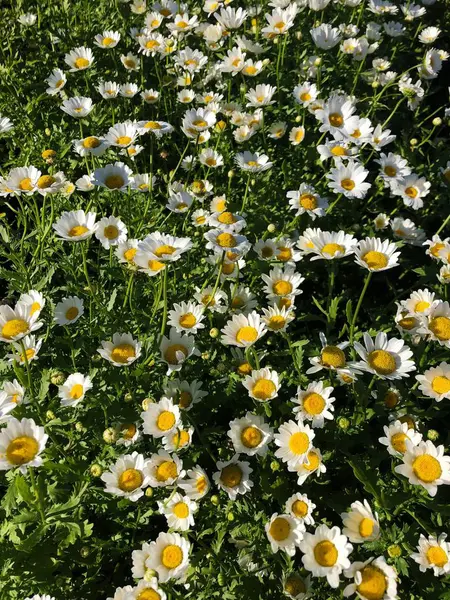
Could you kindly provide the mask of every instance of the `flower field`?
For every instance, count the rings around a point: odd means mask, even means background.
[[[334,0],[159,0],[42,0],[2,2],[0,118],[0,345],[0,598],[6,600],[260,600],[279,599],[450,600],[450,351],[450,97],[450,9],[444,0]]]

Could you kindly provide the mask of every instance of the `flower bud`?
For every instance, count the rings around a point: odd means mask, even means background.
[[[51,420],[55,419],[55,415],[53,411],[49,410],[46,413],[46,419],[47,421],[51,421]]]
[[[153,496],[153,489],[151,487],[147,487],[145,491],[145,496],[150,498],[151,497]]]
[[[442,119],[439,117],[437,117],[433,119],[432,124],[436,127],[441,125],[442,123]]]
[[[212,495],[210,499],[211,503],[215,506],[218,506],[220,502],[220,500],[218,496],[216,495]]]
[[[270,223],[267,227],[267,231],[270,233],[274,233],[276,229],[276,225],[272,223]]]
[[[412,138],[410,141],[410,145],[412,146],[416,146],[418,144],[418,140],[416,138]]]
[[[76,431],[79,432],[83,432],[85,429],[83,423],[79,422],[76,422],[75,427]]]
[[[210,356],[210,353],[207,351],[206,351],[201,354],[201,356],[202,360],[206,360],[205,361],[209,360]]]
[[[274,460],[270,463],[270,467],[273,472],[278,471],[280,467],[280,463],[278,461]]]
[[[227,515],[227,520],[230,522],[234,521],[235,518],[233,513],[231,512],[230,511]]]
[[[146,397],[142,402],[142,408],[145,412],[147,410],[150,404],[154,403],[154,399],[149,397]]]
[[[387,550],[388,554],[391,558],[397,558],[401,556],[402,552],[401,548],[398,544],[393,544],[389,546]]]
[[[350,424],[350,422],[348,418],[344,417],[340,417],[337,421],[337,425],[343,430],[347,430],[349,428]]]
[[[218,328],[212,328],[209,333],[210,337],[214,339],[218,337],[219,336],[219,332]]]
[[[57,385],[61,385],[64,383],[65,379],[65,375],[60,371],[54,371],[51,375],[50,380],[52,384]]]
[[[133,400],[133,396],[130,392],[126,393],[124,397],[124,401],[128,403],[132,401]]]
[[[117,439],[117,433],[115,429],[111,427],[108,428],[103,431],[103,440],[108,444],[114,443]]]
[[[229,179],[230,178],[233,178],[235,174],[234,170],[229,170],[227,175]]]
[[[98,464],[92,464],[90,468],[90,472],[93,477],[100,477],[103,471],[101,466]]]
[[[429,429],[427,433],[427,438],[432,441],[437,441],[439,438],[439,432],[433,429]]]
[[[86,558],[88,557],[90,553],[90,549],[87,547],[85,546],[80,549],[80,554],[82,558]]]
[[[156,576],[157,578],[157,573],[155,570],[151,569],[146,569],[145,573],[144,574],[144,580],[148,582],[152,581]]]

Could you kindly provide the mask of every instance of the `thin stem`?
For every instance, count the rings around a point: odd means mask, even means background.
[[[35,496],[37,501],[38,509],[41,519],[42,525],[46,524],[45,523],[45,515],[41,497],[39,491],[38,486],[37,486],[34,474],[33,467],[29,468],[30,479]]]
[[[350,328],[349,337],[351,344],[353,341],[354,331],[356,322],[360,308],[366,292],[372,276],[372,271],[369,271],[366,277],[365,282],[358,301],[352,320]]]

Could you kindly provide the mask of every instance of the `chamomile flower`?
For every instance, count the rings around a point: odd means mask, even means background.
[[[94,61],[94,57],[91,49],[83,46],[84,47],[79,47],[72,50],[64,57],[65,62],[70,68],[70,72],[75,72],[87,69],[87,68],[91,67]]]
[[[291,308],[279,307],[275,304],[267,309],[263,308],[262,311],[263,315],[262,319],[266,326],[267,330],[276,333],[282,333],[286,331],[288,326],[295,318],[294,312]]]
[[[210,483],[206,473],[198,464],[192,469],[187,470],[186,477],[183,479],[178,481],[178,486],[184,491],[187,496],[193,500],[198,500],[204,497],[208,492],[210,488]]]
[[[56,232],[60,239],[67,241],[80,241],[92,236],[96,229],[96,214],[91,212],[86,213],[80,209],[76,211],[63,212],[57,221],[53,224],[53,228]]]
[[[384,426],[385,437],[381,437],[378,441],[387,447],[388,452],[391,456],[400,457],[406,452],[406,443],[407,441],[416,447],[422,440],[422,436],[420,433],[409,427],[409,423],[396,420],[387,426]]]
[[[238,454],[242,453],[251,456],[259,455],[263,456],[267,453],[268,445],[272,438],[272,430],[270,426],[266,424],[263,418],[258,415],[247,412],[244,417],[231,421],[229,425],[230,428],[227,433],[233,444],[235,452]]]
[[[65,298],[55,306],[54,320],[57,325],[69,325],[76,322],[84,313],[84,305],[83,300],[75,296],[70,296]]]
[[[434,304],[428,315],[424,315],[422,319],[422,324],[418,331],[419,334],[428,336],[431,340],[436,341],[441,345],[450,348],[450,305],[447,301]]]
[[[322,381],[310,383],[304,391],[298,386],[296,397],[290,399],[296,405],[292,411],[301,422],[306,421],[310,421],[313,428],[323,428],[325,424],[325,419],[331,420],[334,418],[333,414],[334,408],[333,403],[335,399],[332,395],[334,388],[330,386],[326,388]]]
[[[203,305],[204,309],[219,313],[226,313],[228,298],[226,293],[220,289],[216,289],[211,286],[208,286],[202,289],[196,287],[195,290],[194,299]]]
[[[128,447],[134,444],[139,438],[141,434],[139,427],[133,423],[124,423],[118,427],[118,438],[116,442],[117,445],[122,445]]]
[[[133,144],[136,138],[138,129],[134,123],[128,122],[123,123],[119,123],[109,129],[105,137],[106,142],[111,146],[113,146],[121,148],[125,148]]]
[[[202,306],[191,302],[187,303],[183,302],[180,304],[174,304],[174,309],[169,312],[169,317],[168,324],[173,327],[179,333],[183,332],[195,334],[200,329],[204,328],[202,321],[204,318],[203,314],[204,310]]]
[[[239,494],[244,494],[250,491],[253,486],[250,475],[253,471],[248,462],[239,460],[239,455],[236,454],[230,461],[218,461],[216,466],[218,470],[213,475],[213,479],[216,485],[227,493],[230,500],[235,500]]]
[[[43,326],[43,322],[38,321],[40,311],[33,310],[32,304],[24,302],[19,302],[15,305],[14,309],[7,305],[0,305],[0,341],[8,343],[14,342],[20,340],[32,332],[37,330]]]
[[[183,464],[180,458],[175,454],[171,454],[161,449],[159,452],[150,456],[148,464],[148,472],[150,480],[150,485],[153,487],[164,487],[172,485],[174,483],[180,478],[184,477],[185,472],[183,469]]]
[[[306,525],[313,525],[315,522],[312,514],[316,506],[308,497],[306,494],[296,493],[288,498],[285,505],[285,512]]]
[[[347,536],[352,543],[363,543],[375,540],[379,537],[380,529],[378,519],[378,515],[373,513],[371,508],[366,499],[362,502],[358,501],[352,503],[349,512],[345,512],[340,515],[343,521],[343,534]]]
[[[104,249],[108,249],[126,241],[127,235],[127,229],[125,224],[119,219],[113,216],[108,217],[104,217],[99,221],[98,221],[95,233],[95,237],[99,240]]]
[[[308,462],[308,453],[311,449],[313,440],[315,436],[314,430],[308,426],[291,420],[280,425],[278,432],[274,436],[275,443],[278,447],[274,455],[287,464],[290,470],[295,470],[297,466]]]
[[[169,334],[169,337],[163,336],[160,346],[161,360],[167,364],[168,368],[168,374],[174,371],[180,371],[186,359],[193,355],[200,355],[194,344],[194,337],[187,334],[178,333],[176,329],[172,327]]]
[[[146,410],[140,414],[143,421],[143,430],[146,435],[151,435],[155,438],[160,438],[168,435],[176,430],[180,423],[181,418],[179,408],[168,398],[164,397],[157,403],[150,403]]]
[[[251,375],[245,377],[243,385],[248,391],[250,397],[261,402],[266,402],[276,397],[277,397],[280,386],[278,374],[274,371],[267,368],[257,370],[253,371],[252,370]]]
[[[101,476],[102,481],[106,484],[105,492],[121,497],[124,497],[133,502],[136,501],[144,495],[144,490],[150,483],[150,479],[148,473],[148,467],[149,461],[145,459],[143,455],[133,452],[132,454],[121,456],[111,468]]]
[[[397,246],[387,240],[382,240],[378,238],[367,237],[359,242],[355,250],[355,262],[365,269],[374,272],[378,272],[393,268],[398,266],[398,259],[401,253],[397,251]]]
[[[439,402],[444,399],[450,399],[450,366],[447,362],[442,362],[437,366],[426,370],[423,375],[417,375],[416,378],[419,383],[419,388],[425,396],[432,398]]]
[[[243,348],[251,346],[267,332],[267,330],[260,316],[255,310],[247,315],[240,314],[234,316],[226,323],[225,327],[221,330],[222,334],[221,340],[222,344],[236,346]]]
[[[186,531],[190,529],[194,526],[194,514],[197,509],[197,503],[188,497],[176,492],[167,502],[158,501],[159,512],[166,517],[168,527],[171,529],[181,531]]]
[[[364,371],[377,375],[382,379],[392,380],[410,376],[407,374],[416,369],[413,359],[412,361],[413,353],[403,340],[396,338],[389,339],[385,333],[379,331],[374,341],[367,331],[364,335],[364,346],[358,342],[354,342],[354,348],[363,361],[356,363],[357,367]]]
[[[422,30],[418,37],[419,41],[424,44],[430,44],[434,43],[439,36],[441,32],[439,28],[432,26],[431,27],[427,27]]]
[[[128,166],[123,163],[118,161],[113,164],[109,164],[104,167],[99,168],[94,171],[94,184],[110,191],[119,191],[124,192],[131,183],[132,170]]]
[[[182,381],[178,379],[174,378],[164,387],[164,395],[174,400],[180,408],[187,411],[191,409],[193,405],[199,402],[203,398],[209,394],[201,388],[202,382],[195,379],[193,381],[189,382],[185,380]]]
[[[141,580],[136,587],[132,589],[131,593],[128,597],[129,599],[138,600],[167,600],[167,595],[158,584],[158,580],[154,577],[151,581]]]
[[[38,181],[41,175],[41,172],[33,166],[27,167],[18,167],[11,170],[6,180],[5,184],[7,188],[19,195],[32,195],[36,190]]]
[[[18,303],[25,305],[25,307],[29,307],[29,313],[31,317],[35,316],[36,319],[39,318],[40,313],[44,307],[46,302],[44,296],[39,292],[35,290],[31,290],[27,293],[24,293],[20,295]]]
[[[322,454],[318,448],[311,447],[306,456],[306,462],[298,465],[294,470],[298,476],[297,483],[300,487],[305,482],[308,477],[314,474],[319,478],[321,474],[326,472],[326,468],[322,460]]]
[[[194,428],[190,427],[186,429],[181,429],[179,426],[178,428],[162,438],[163,449],[170,453],[176,452],[180,452],[187,449],[191,445]]]
[[[312,186],[302,183],[298,190],[288,191],[286,195],[289,200],[290,209],[295,211],[296,216],[306,213],[314,220],[318,217],[322,217],[325,213],[325,210],[328,206],[328,200],[320,196]]]
[[[311,572],[314,577],[326,577],[329,584],[333,589],[339,587],[339,577],[343,570],[349,568],[351,563],[348,557],[353,548],[345,535],[342,535],[341,530],[337,527],[329,528],[325,525],[318,526],[313,534],[306,532],[299,546],[304,555],[301,559],[306,570]]]
[[[269,521],[265,526],[266,535],[270,543],[272,552],[275,553],[281,550],[285,552],[291,557],[295,555],[296,549],[299,546],[304,534],[305,528],[302,522],[296,519],[289,514],[285,514],[279,515],[275,512]]]
[[[46,93],[53,96],[61,92],[65,85],[67,80],[66,74],[62,70],[58,69],[54,69],[49,77],[45,80],[48,86]]]
[[[353,103],[349,97],[337,95],[333,95],[328,99],[323,108],[315,111],[315,116],[322,124],[320,128],[320,132],[330,132],[332,135],[339,134],[346,129],[352,130],[357,122],[357,118],[354,113],[356,109]]]
[[[415,210],[422,208],[424,204],[423,198],[427,196],[431,187],[431,183],[424,178],[413,174],[411,174],[404,177],[392,184],[392,193],[401,197],[405,206],[408,206]]]
[[[5,393],[5,398],[6,402],[11,403],[15,406],[17,406],[23,403],[26,404],[29,402],[25,399],[25,390],[19,383],[16,378],[12,382],[8,381],[4,381],[2,387],[1,392]]]
[[[121,34],[119,32],[110,30],[106,30],[101,34],[97,34],[94,39],[96,45],[103,49],[107,49],[114,48],[119,42],[121,38]]]
[[[305,279],[300,274],[296,273],[294,268],[290,267],[283,269],[279,267],[276,267],[270,271],[268,276],[264,274],[261,276],[266,285],[263,289],[269,300],[275,300],[286,297],[291,298],[302,293],[302,290],[298,288]]]
[[[249,173],[259,173],[265,171],[269,169],[273,166],[273,163],[269,161],[269,157],[265,154],[253,153],[246,151],[242,153],[238,153],[235,157],[235,161],[240,169]]]
[[[353,253],[357,243],[357,241],[351,234],[347,234],[342,230],[338,232],[333,232],[323,231],[319,232],[317,236],[312,239],[314,246],[311,253],[313,255],[311,259],[312,261],[322,259],[328,260],[339,259],[349,255]]]
[[[325,176],[330,180],[328,185],[335,193],[340,193],[349,198],[364,198],[372,184],[365,181],[369,172],[360,164],[350,159],[346,165],[340,163]]]
[[[311,589],[310,576],[303,578],[299,573],[293,572],[284,578],[283,585],[283,591],[286,596],[292,600],[307,600],[312,597],[311,593]]]
[[[420,442],[417,446],[406,440],[406,450],[403,456],[403,464],[395,467],[396,472],[408,478],[410,484],[419,485],[425,488],[430,496],[434,497],[436,495],[438,486],[443,484],[450,485],[450,456],[444,456],[444,445],[436,446],[429,440]]]
[[[7,470],[17,468],[24,474],[28,467],[39,467],[44,463],[41,454],[45,448],[48,436],[45,432],[43,427],[37,426],[34,420],[25,418],[21,420],[11,417],[7,422],[6,427],[0,430],[0,470]]]
[[[106,100],[112,100],[118,97],[120,87],[117,82],[109,81],[101,81],[97,89],[101,96]]]
[[[145,563],[146,568],[156,571],[158,575],[158,579],[160,583],[165,583],[171,579],[182,579],[189,565],[189,554],[191,546],[187,540],[177,533],[165,533],[161,532],[156,539],[149,544],[149,556]]]
[[[17,362],[21,365],[26,365],[38,359],[38,354],[43,342],[43,338],[36,340],[35,335],[27,335],[18,342],[12,342],[11,347],[16,352],[6,355],[6,357],[10,363]]]
[[[77,118],[81,118],[85,117],[90,114],[94,106],[91,98],[87,97],[80,97],[76,96],[65,100],[64,100],[60,108],[64,112],[73,117]]]
[[[372,600],[376,599],[389,600],[394,600],[398,598],[397,593],[397,572],[394,567],[387,564],[384,557],[381,556],[375,559],[370,558],[364,562],[357,561],[353,563],[344,572],[345,577],[354,579],[354,583],[347,585],[343,593],[346,598],[355,594],[362,600]]]
[[[421,534],[417,548],[417,553],[412,553],[411,557],[419,566],[420,571],[424,572],[428,569],[432,570],[435,577],[447,575],[450,571],[450,543],[446,541],[447,534],[440,534],[439,537],[429,536],[428,538]]]
[[[104,138],[95,136],[89,136],[79,140],[75,140],[73,143],[74,151],[78,154],[83,157],[91,155],[96,156],[100,156],[105,153],[109,146],[108,142]]]
[[[129,366],[141,356],[142,344],[133,338],[131,334],[127,333],[114,333],[112,341],[102,341],[101,346],[97,351],[102,357],[110,362],[117,367]]]
[[[58,391],[58,395],[61,400],[61,406],[66,407],[74,407],[83,401],[85,395],[93,386],[91,378],[80,373],[74,373],[66,379],[63,385],[59,386]]]
[[[137,250],[139,240],[135,239],[129,239],[118,243],[115,251],[115,255],[120,263],[128,265],[131,268],[136,266],[134,260]]]

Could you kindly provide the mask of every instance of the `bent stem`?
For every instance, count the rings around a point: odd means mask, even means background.
[[[241,207],[241,214],[242,214],[245,208],[248,194],[250,181],[251,177],[251,174],[249,174],[247,181],[244,195]]]
[[[38,486],[37,486],[34,474],[33,467],[30,467],[29,471],[30,475],[30,480],[32,485],[33,491],[37,501],[38,509],[41,519],[42,525],[46,524],[45,523],[45,515],[42,503],[42,500],[39,491]]]
[[[372,276],[372,271],[369,271],[366,277],[365,282],[358,301],[351,323],[349,335],[350,344],[353,342],[354,331],[356,322],[359,312],[360,308]]]
[[[167,317],[167,308],[168,310],[167,301],[167,265],[164,269],[163,280],[163,300],[164,304],[163,311],[163,317],[161,325],[160,335],[161,339],[164,334],[166,325]]]

